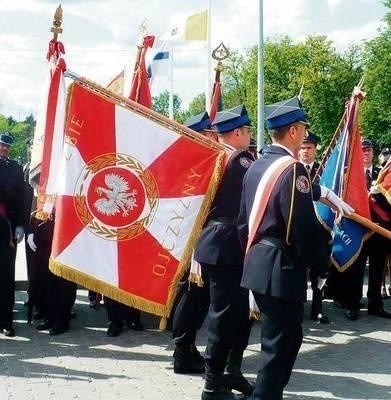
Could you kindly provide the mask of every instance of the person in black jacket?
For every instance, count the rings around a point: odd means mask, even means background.
[[[320,289],[324,283],[328,272],[329,249],[326,238],[326,233],[316,217],[314,209],[311,182],[304,166],[295,160],[294,156],[300,148],[305,137],[308,123],[305,113],[298,99],[294,98],[266,107],[265,112],[267,116],[266,122],[273,144],[266,149],[261,157],[251,165],[244,179],[239,219],[238,223],[240,240],[244,249],[249,248],[245,258],[242,282],[243,287],[252,290],[257,304],[261,311],[262,328],[261,341],[262,348],[261,363],[252,399],[281,400],[283,391],[289,380],[293,366],[302,342],[303,303],[305,302],[307,285],[306,268],[312,269],[317,275]],[[269,176],[273,176],[271,190],[269,198],[265,197],[265,186],[259,182]],[[290,164],[276,175],[270,175],[272,170],[278,171],[278,164],[284,160]],[[263,203],[266,207],[260,217],[260,223],[254,225],[255,214],[260,212]],[[250,232],[256,232],[251,243],[247,243]]]
[[[390,241],[381,235],[375,233],[365,241],[357,258],[347,270],[341,273],[333,271],[331,282],[333,289],[332,294],[335,305],[342,308],[346,308],[346,317],[353,321],[357,320],[360,316],[359,312],[362,305],[361,301],[363,294],[363,288],[365,271],[367,260],[369,265],[368,276],[368,290],[367,294],[368,302],[368,314],[373,316],[390,319],[391,315],[388,311],[384,310],[383,303],[381,296],[381,285],[386,257],[390,245]],[[363,139],[361,143],[363,154],[364,174],[366,178],[366,184],[368,192],[371,190],[372,183],[376,180],[379,172],[379,168],[373,165],[374,147],[372,142],[367,139]],[[373,221],[381,225],[383,224],[372,208],[371,212]]]
[[[251,133],[250,120],[244,105],[217,113],[213,124],[217,132],[219,140],[227,149],[230,154],[226,168],[213,202],[207,219],[195,248],[194,258],[201,266],[203,280],[208,282],[210,289],[210,299],[208,333],[205,357],[205,383],[202,395],[202,400],[227,400],[235,398],[229,389],[238,389],[247,396],[252,393],[253,388],[241,374],[241,365],[244,351],[247,346],[252,323],[249,319],[249,310],[248,291],[240,286],[240,282],[243,269],[243,260],[244,254],[240,245],[237,230],[237,220],[239,209],[242,181],[245,173],[253,161],[253,157],[247,150],[250,143]],[[227,372],[224,377],[225,367]]]
[[[201,285],[189,281],[189,273],[186,273],[181,281],[179,286],[172,319],[172,335],[175,346],[174,357],[174,373],[186,374],[203,373],[205,369],[205,363],[195,344],[197,332],[201,327],[207,314],[210,302],[209,289],[209,285],[207,280]],[[184,122],[187,127],[212,139],[217,141],[217,134],[212,128],[210,119],[208,113],[205,111],[190,118]]]
[[[305,167],[308,172],[311,182],[319,183],[320,177],[315,175],[320,164],[315,160],[319,141],[319,137],[308,130],[307,137],[304,138],[303,143],[299,152],[299,159]],[[323,313],[322,304],[322,291],[317,287],[318,283],[317,281],[318,277],[316,271],[310,270],[309,275],[311,283],[312,294],[311,311],[311,319],[321,323],[329,323],[329,318]]]
[[[5,132],[0,134],[0,331],[7,336],[14,336],[13,319],[13,310],[15,298],[15,270],[16,248],[18,243],[23,239],[24,233],[24,181],[22,168],[16,161],[12,160],[8,157],[11,146],[13,143],[13,138],[9,133]]]

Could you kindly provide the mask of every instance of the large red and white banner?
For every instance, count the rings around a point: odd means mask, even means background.
[[[203,138],[191,134],[181,125],[174,123],[143,107],[131,107],[125,104],[106,97],[78,83],[74,83],[69,95],[65,127],[64,156],[60,173],[56,204],[55,227],[50,265],[53,272],[124,303],[161,316],[168,316],[174,299],[176,286],[188,266],[193,248],[206,216],[224,167],[225,154],[222,148],[210,144]]]

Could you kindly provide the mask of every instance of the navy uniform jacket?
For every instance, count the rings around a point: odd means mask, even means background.
[[[231,155],[210,210],[207,220],[203,228],[195,249],[194,257],[196,261],[203,263],[214,265],[242,265],[244,254],[240,245],[237,228],[237,219],[239,212],[243,178],[254,159],[248,151],[244,151],[237,150]]]
[[[292,302],[302,302],[306,300],[307,281],[306,276],[306,267],[316,271],[319,276],[323,278],[327,276],[329,249],[326,232],[318,221],[314,210],[311,186],[306,169],[301,163],[297,162],[286,169],[278,179],[273,189],[261,223],[258,229],[251,247],[246,255],[242,280],[242,286],[262,294],[266,294]],[[240,238],[242,246],[246,248],[248,233],[248,220],[258,183],[268,167],[280,157],[288,155],[287,151],[280,147],[271,145],[265,152],[263,156],[252,164],[244,179],[241,206],[238,224]]]
[[[5,207],[8,221],[10,221],[12,232],[14,232],[15,227],[18,225],[25,226],[24,196],[24,182],[23,169],[16,161],[9,159],[0,159],[0,203]]]

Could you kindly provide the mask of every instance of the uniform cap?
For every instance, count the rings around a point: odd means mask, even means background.
[[[199,132],[203,130],[210,130],[211,128],[211,122],[208,113],[205,111],[190,118],[184,122],[184,125],[193,130],[197,132]]]
[[[368,139],[362,139],[361,143],[361,147],[364,148],[373,148],[373,143]]]
[[[269,105],[265,105],[265,117],[266,125],[268,129],[274,129],[289,125],[295,122],[300,122],[308,126],[310,125],[304,110],[298,97],[295,97],[290,99],[282,101]]]
[[[5,145],[11,146],[13,144],[14,140],[14,138],[7,132],[5,132],[0,134],[0,143],[7,144]]]
[[[382,155],[390,155],[391,153],[391,148],[383,148],[380,153]]]
[[[303,143],[311,143],[317,146],[320,140],[320,138],[316,135],[313,133],[309,131],[307,131],[307,137],[304,138]]]
[[[215,118],[212,123],[218,133],[223,133],[228,132],[246,125],[247,126],[251,126],[251,120],[250,120],[245,106],[243,104],[238,106],[237,106],[217,113]]]

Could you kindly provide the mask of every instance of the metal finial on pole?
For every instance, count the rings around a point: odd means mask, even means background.
[[[63,32],[63,30],[61,27],[62,23],[62,19],[63,11],[61,5],[61,3],[57,8],[54,15],[53,21],[53,25],[50,30],[52,33],[53,31],[53,39],[56,40],[57,40],[59,34]]]

